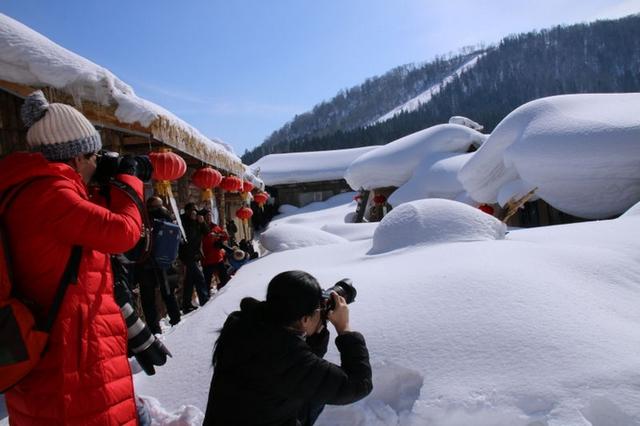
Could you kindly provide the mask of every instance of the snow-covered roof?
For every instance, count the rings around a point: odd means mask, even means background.
[[[460,170],[458,177],[469,195],[478,202],[503,204],[514,196],[521,196],[537,186],[536,195],[557,209],[576,216],[594,219],[610,217],[622,213],[640,199],[640,93],[623,94],[588,94],[556,96],[539,99],[523,105],[512,112],[498,125],[484,144]]]
[[[344,179],[345,172],[353,160],[366,153],[380,147],[376,146],[365,147],[337,150],[275,154],[271,154],[263,157],[249,167],[269,186],[296,183],[315,182]]]
[[[219,140],[206,137],[196,129],[165,109],[136,95],[131,87],[119,79],[108,70],[58,45],[42,35],[8,16],[0,14],[0,87],[8,86],[1,81],[17,84],[19,86],[10,85],[13,91],[23,96],[33,89],[47,87],[59,90],[72,96],[76,107],[84,111],[83,104],[92,103],[101,108],[100,115],[110,116],[122,124],[139,124],[156,139],[204,162],[242,176],[244,170],[240,159],[233,152],[228,145]],[[88,116],[95,123],[100,124],[96,117]]]
[[[244,173],[242,177],[244,181],[248,181],[252,183],[254,187],[263,191],[264,191],[265,187],[264,181],[260,178],[256,176],[249,166],[245,165],[244,166]]]
[[[441,159],[443,153],[465,153],[471,145],[479,145],[483,143],[487,136],[465,126],[454,124],[440,124],[408,135],[372,151],[362,155],[352,162],[344,176],[348,183],[353,189],[372,189],[392,186],[399,187],[409,181],[417,167],[424,161],[433,163],[433,158]]]

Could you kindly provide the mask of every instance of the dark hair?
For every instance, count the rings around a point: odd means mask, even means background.
[[[259,321],[269,321],[280,326],[287,326],[305,316],[313,313],[319,306],[322,295],[322,290],[316,279],[311,275],[303,271],[286,271],[277,275],[269,282],[267,292],[267,299],[264,303],[249,297],[242,299],[240,306],[243,315],[248,315]],[[232,329],[233,323],[239,320],[237,313],[232,313],[226,320],[214,345],[212,364],[215,367],[219,360],[233,333]]]
[[[315,309],[318,308],[322,294],[322,290],[319,285],[317,280],[311,275],[303,271],[286,271],[275,276],[268,285],[266,303],[268,312],[271,319],[276,323],[280,325],[288,325],[304,316],[312,314]]]

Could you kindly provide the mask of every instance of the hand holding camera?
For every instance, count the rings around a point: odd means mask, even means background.
[[[350,331],[349,326],[349,312],[348,305],[344,297],[341,296],[332,290],[331,297],[333,301],[334,308],[328,312],[327,319],[334,325],[336,332],[340,335]]]
[[[357,292],[350,279],[346,278],[341,280],[332,287],[323,291],[322,297],[321,308],[322,318],[331,322],[334,326],[338,334],[342,334],[349,331],[349,311],[347,305],[355,300]]]

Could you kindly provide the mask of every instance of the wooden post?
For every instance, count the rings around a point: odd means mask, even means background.
[[[509,219],[517,212],[519,208],[523,206],[528,200],[532,198],[534,194],[538,187],[536,187],[531,190],[521,197],[517,199],[512,199],[506,204],[505,209],[505,213],[502,222],[506,224]]]

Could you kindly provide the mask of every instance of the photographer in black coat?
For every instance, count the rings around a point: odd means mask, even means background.
[[[326,315],[337,331],[336,345],[341,355],[341,366],[336,365],[322,359],[327,349],[329,334],[321,313],[322,290],[314,277],[302,271],[288,271],[277,275],[269,283],[266,302],[260,302],[249,297],[242,300],[240,310],[229,315],[221,331],[213,353],[214,372],[203,425],[312,425],[325,404],[343,405],[354,402],[368,395],[372,389],[372,376],[368,353],[363,335],[349,329],[349,312],[345,299],[332,291],[331,295],[336,307]]]

